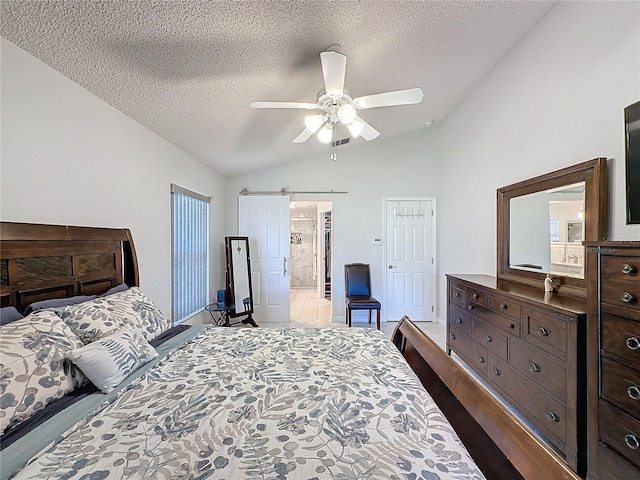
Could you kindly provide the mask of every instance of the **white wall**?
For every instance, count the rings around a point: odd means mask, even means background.
[[[347,195],[294,195],[291,200],[332,201],[332,267],[332,302],[334,306],[333,316],[344,319],[344,264],[355,262],[367,263],[371,265],[373,295],[381,300],[383,295],[384,257],[373,257],[373,238],[383,238],[383,197],[437,196],[439,178],[436,146],[432,129],[425,129],[411,136],[384,140],[378,140],[365,144],[361,139],[362,146],[338,149],[338,161],[329,160],[329,148],[325,155],[305,161],[278,167],[232,178],[227,181],[227,208],[228,232],[237,232],[237,198],[241,188],[257,191],[277,191],[284,187],[291,191],[348,191]]]
[[[625,226],[624,165],[624,107],[640,99],[640,2],[561,2],[512,51],[439,127],[442,154],[442,191],[440,217],[445,225],[440,231],[440,281],[444,282],[443,273],[496,273],[496,188],[598,157],[609,157],[610,193],[609,238],[617,240],[640,240],[640,226]],[[440,287],[439,315],[443,318],[446,292]]]
[[[342,151],[336,163],[330,162],[326,156],[233,178],[229,182],[227,210],[230,232],[235,228],[237,194],[242,187],[257,190],[277,190],[283,187],[300,190],[349,190],[349,196],[334,196],[334,271],[340,272],[344,263],[355,261],[371,262],[375,293],[382,292],[382,261],[372,257],[371,238],[382,234],[382,198],[386,196],[438,196],[438,318],[443,321],[446,310],[445,273],[496,273],[496,189],[519,181],[601,156],[609,158],[610,190],[609,237],[616,240],[640,240],[640,226],[625,226],[623,108],[640,99],[640,2],[561,2],[512,51],[442,123],[435,128],[388,140],[378,139],[368,144]],[[336,294],[334,316],[344,315],[338,293],[344,291],[342,275],[336,274],[334,284]]]
[[[344,291],[341,265],[358,260],[372,265],[374,295],[382,296],[384,259],[373,256],[372,238],[383,236],[382,197],[438,196],[438,317],[442,321],[445,311],[445,273],[495,273],[496,188],[600,156],[610,157],[610,239],[640,240],[640,226],[625,226],[623,108],[640,99],[640,4],[636,2],[562,2],[543,19],[440,125],[402,137],[364,142],[340,150],[338,162],[330,162],[327,155],[234,178],[224,183],[222,177],[8,42],[2,40],[2,142],[0,216],[3,220],[132,228],[137,245],[143,289],[167,313],[170,303],[170,216],[169,183],[176,183],[204,194],[216,196],[212,211],[212,293],[222,286],[223,235],[237,232],[237,194],[244,186],[252,190],[348,190],[348,195],[298,196],[293,200],[333,201],[335,317],[344,315],[340,293]]]
[[[2,39],[1,77],[2,121],[0,218],[5,221],[130,228],[136,245],[142,289],[167,316],[171,311],[171,217],[170,184],[174,183],[205,195],[216,195],[211,207],[212,253],[212,272],[211,285],[212,299],[217,288],[223,288],[223,270],[225,197],[222,177],[144,127],[6,40]]]

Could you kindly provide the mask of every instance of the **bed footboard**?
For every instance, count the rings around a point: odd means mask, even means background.
[[[547,446],[539,439],[499,401],[427,336],[412,323],[408,317],[402,317],[392,335],[392,341],[400,351],[439,407],[447,417],[478,466],[489,480],[522,479],[529,480],[550,479],[580,480],[579,476],[574,472]]]

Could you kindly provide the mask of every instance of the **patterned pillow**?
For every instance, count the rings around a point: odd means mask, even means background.
[[[141,332],[147,340],[151,340],[166,331],[173,325],[162,313],[136,286],[127,290],[80,304],[65,307],[61,313],[61,317],[84,343],[87,344],[114,333],[124,326],[129,326]]]
[[[25,420],[37,411],[81,385],[85,379],[84,375],[69,361],[64,358],[66,353],[83,345],[81,341],[61,319],[52,312],[47,310],[35,312],[24,318],[0,327],[0,407],[0,426],[2,431]]]
[[[97,387],[104,393],[109,393],[123,381],[130,373],[158,356],[156,351],[141,334],[126,325],[116,333],[98,340],[76,350],[67,352],[67,356],[89,379]]]

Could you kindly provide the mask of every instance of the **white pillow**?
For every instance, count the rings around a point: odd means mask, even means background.
[[[82,347],[83,343],[59,317],[51,311],[42,310],[33,313],[24,318],[0,327],[0,432],[29,418],[32,414],[80,386],[86,379],[65,356],[67,352]]]
[[[143,334],[148,341],[152,340],[170,328],[172,324],[162,313],[141,291],[138,287],[133,287],[128,290],[78,304],[65,307],[60,316],[71,328],[78,337],[86,344],[112,334],[127,325]]]
[[[89,380],[104,393],[109,393],[123,381],[130,373],[158,356],[156,351],[141,334],[126,325],[114,334],[95,341],[78,349],[67,352],[66,357],[79,367]]]

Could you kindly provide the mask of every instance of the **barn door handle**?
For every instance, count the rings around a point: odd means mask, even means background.
[[[283,276],[286,276],[288,272],[287,263],[287,257],[283,257]]]

